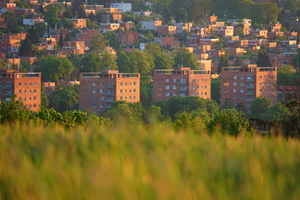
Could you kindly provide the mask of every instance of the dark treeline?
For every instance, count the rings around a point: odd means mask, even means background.
[[[246,134],[251,135],[257,133],[267,133],[271,135],[282,135],[288,137],[300,137],[300,101],[294,99],[286,103],[278,103],[272,107],[267,98],[257,98],[253,103],[251,110],[252,114],[248,115],[244,112],[242,106],[236,109],[229,106],[226,108],[219,108],[218,104],[213,100],[196,97],[188,97],[174,96],[169,99],[161,101],[153,101],[144,106],[141,102],[133,103],[128,103],[124,101],[116,101],[99,116],[87,112],[76,110],[68,110],[60,113],[51,108],[42,108],[37,112],[33,112],[23,106],[22,102],[17,101],[13,98],[7,102],[1,102],[0,107],[0,124],[12,124],[18,122],[49,126],[61,125],[67,128],[78,127],[86,128],[92,123],[103,127],[115,129],[124,124],[128,127],[135,126],[139,123],[141,123],[148,127],[156,126],[159,124],[169,125],[178,131],[191,132],[199,134],[205,132],[212,134],[216,131],[220,131],[221,133],[236,136],[242,134]]]

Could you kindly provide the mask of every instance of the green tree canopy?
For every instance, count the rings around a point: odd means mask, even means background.
[[[109,68],[113,70],[117,69],[118,67],[114,57],[112,54],[105,53],[101,55],[92,53],[91,53],[87,55],[80,61],[82,67],[80,70],[80,71],[85,72],[100,72],[101,70],[105,70]]]
[[[269,109],[271,105],[271,101],[267,98],[263,97],[258,97],[254,99],[252,104],[250,108],[252,117],[257,118],[261,118],[264,113]]]
[[[108,42],[105,38],[100,32],[99,34],[98,34],[93,37],[92,37],[91,41],[91,45],[90,49],[92,53],[103,53],[105,50],[105,48],[108,43]]]
[[[290,86],[295,85],[295,75],[296,71],[294,67],[290,65],[284,65],[280,67],[280,68],[277,72],[277,85],[282,86]]]
[[[145,50],[145,53],[152,55],[153,59],[154,59],[154,63],[155,69],[171,69],[173,68],[175,63],[173,59],[165,52],[160,48],[159,44],[155,43],[150,43],[152,44],[148,44]]]
[[[57,85],[54,90],[51,94],[51,96],[54,102],[52,102],[49,106],[53,107],[55,110],[61,113],[62,113],[69,110],[70,111],[76,109],[78,109],[79,101],[79,86],[77,85],[68,85],[70,86]]]
[[[29,57],[33,56],[34,52],[33,44],[32,43],[28,37],[26,37],[21,43],[21,45],[19,49],[19,56],[24,57]]]
[[[173,57],[174,55],[175,66],[178,66],[183,64],[184,67],[190,67],[192,69],[199,69],[199,65],[198,58],[192,53],[190,53],[190,51],[184,47],[182,47],[175,51]]]
[[[153,67],[154,69],[154,64],[152,56],[144,52],[137,50],[133,50],[135,51],[125,52],[120,52],[117,57],[117,62],[120,72],[127,73],[141,73],[141,75],[146,75],[151,74]]]
[[[250,126],[248,120],[244,117],[244,113],[240,112],[235,109],[223,109],[218,112],[208,126],[210,133],[212,133],[218,129],[224,134],[228,134],[236,136],[247,130]]]
[[[52,56],[48,56],[46,57],[41,57],[36,60],[35,64],[36,66],[35,71],[37,72],[41,72],[42,74],[42,81],[44,82],[51,81],[68,80],[74,68],[72,64],[68,59],[69,58],[61,58]]]

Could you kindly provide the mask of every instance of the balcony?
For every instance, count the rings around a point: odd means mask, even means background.
[[[246,88],[254,89],[255,86],[253,85],[247,85]]]
[[[254,91],[252,92],[248,92],[250,91],[246,92],[246,95],[254,95]]]
[[[252,98],[248,98],[247,97],[246,102],[253,102],[254,99]]]
[[[5,85],[7,86],[3,86],[3,89],[12,89],[12,85]]]
[[[115,101],[112,99],[108,99],[104,102],[109,103],[113,103]]]
[[[109,89],[114,89],[114,85],[107,85],[106,88]]]
[[[250,79],[246,79],[246,82],[254,82],[254,79],[252,78]]]
[[[5,97],[9,97],[13,95],[12,93],[3,93],[2,95]]]
[[[187,88],[181,88],[180,87],[179,92],[187,92]]]
[[[114,96],[114,93],[110,92],[108,92],[107,91],[106,96]]]
[[[187,85],[187,82],[179,82],[179,85]]]

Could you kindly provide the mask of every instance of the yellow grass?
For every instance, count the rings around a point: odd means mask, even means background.
[[[145,200],[164,199],[177,199],[182,200],[197,199],[257,199],[269,200],[280,199],[300,199],[300,144],[298,140],[287,140],[283,138],[253,137],[242,136],[238,138],[216,134],[209,136],[203,131],[197,134],[181,132],[177,133],[167,126],[159,126],[145,129],[141,126],[128,130],[125,125],[121,128],[106,130],[93,125],[86,130],[79,128],[67,130],[61,127],[41,127],[16,125],[9,127],[0,126],[0,199],[20,199],[67,200],[100,199],[109,200],[120,199]]]

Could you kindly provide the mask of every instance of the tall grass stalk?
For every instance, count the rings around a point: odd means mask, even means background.
[[[124,124],[115,129],[106,129],[91,125],[85,130],[81,128],[66,129],[62,127],[45,127],[30,125],[0,126],[0,199],[60,200],[73,199],[77,200],[90,199],[119,200],[130,199],[134,200],[173,199],[187,200],[192,199],[262,199],[266,200],[283,199],[299,199],[300,193],[300,142],[296,140],[287,140],[283,138],[251,137],[245,136],[233,137],[217,134],[207,135],[204,130],[196,134],[191,132],[175,131],[167,125],[157,124],[147,128],[141,125],[129,128]]]

